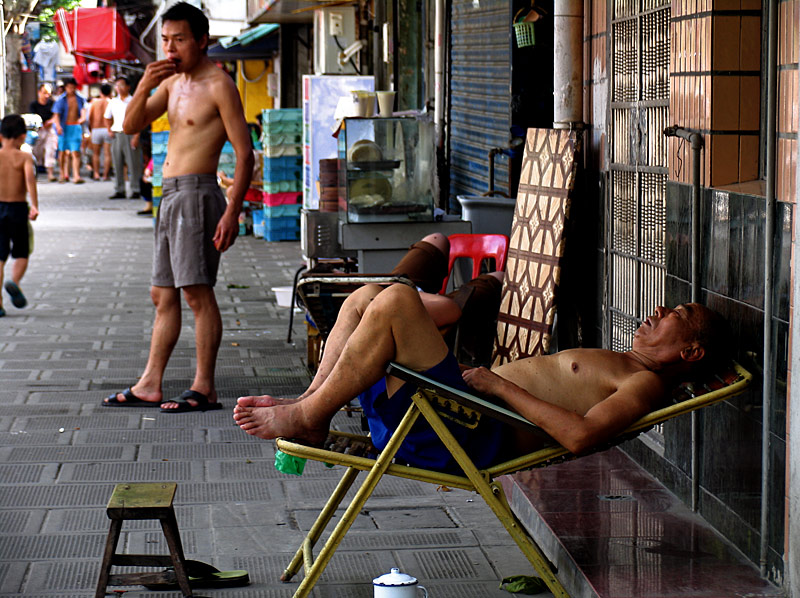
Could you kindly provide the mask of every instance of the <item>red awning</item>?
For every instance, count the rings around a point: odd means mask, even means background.
[[[100,7],[98,8],[76,8],[69,12],[62,8],[57,10],[54,16],[54,20],[57,32],[62,43],[68,52],[85,54],[103,59],[114,60],[132,58],[130,51],[130,33],[122,18],[117,12],[115,8]]]

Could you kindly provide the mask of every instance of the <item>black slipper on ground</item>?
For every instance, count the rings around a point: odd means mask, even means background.
[[[106,400],[102,402],[102,405],[108,407],[156,407],[160,406],[161,402],[146,401],[134,395],[130,387],[122,391],[111,395]],[[125,401],[118,400],[117,395],[121,394],[125,397]]]
[[[19,287],[13,280],[6,280],[4,287],[6,291],[10,296],[12,304],[17,308],[24,308],[27,304],[27,300]]]
[[[185,390],[179,397],[162,402],[161,413],[177,413],[216,410],[224,408],[219,402],[210,403],[206,395],[192,390]],[[166,409],[162,406],[167,403],[178,403],[178,408]],[[193,405],[188,402],[188,398],[197,402],[197,405]]]
[[[217,588],[238,587],[248,585],[250,582],[248,571],[244,570],[220,571],[211,565],[199,561],[191,560],[185,560],[190,587]],[[151,590],[166,590],[178,588],[178,584],[176,583],[156,584],[144,584],[145,587]],[[165,569],[165,572],[175,572],[173,567]]]

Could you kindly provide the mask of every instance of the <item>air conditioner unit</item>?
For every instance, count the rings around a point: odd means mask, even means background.
[[[355,44],[358,40],[356,17],[356,8],[351,6],[318,9],[314,11],[314,70],[316,75],[331,74],[354,74],[360,70],[360,44]]]

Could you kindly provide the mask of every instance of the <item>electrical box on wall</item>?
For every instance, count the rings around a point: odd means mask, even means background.
[[[356,8],[351,6],[334,7],[314,10],[314,69],[316,75],[329,74],[354,74],[360,70],[360,55],[363,44],[359,43],[357,35]]]

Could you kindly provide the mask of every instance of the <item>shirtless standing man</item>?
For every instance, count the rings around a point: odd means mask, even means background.
[[[162,46],[167,59],[149,63],[126,112],[123,130],[128,134],[137,133],[167,110],[171,128],[163,174],[163,194],[156,224],[153,275],[151,294],[156,313],[148,361],[144,373],[133,387],[104,399],[105,406],[161,406],[162,412],[170,413],[220,408],[214,382],[214,370],[222,332],[222,323],[213,288],[221,254],[233,244],[238,233],[238,217],[252,176],[254,157],[239,95],[231,78],[206,57],[208,41],[208,20],[200,10],[184,2],[178,2],[163,14]],[[173,400],[162,402],[162,379],[168,360],[180,334],[181,310],[179,288],[193,312],[196,330],[197,369],[189,390]],[[219,155],[227,138],[231,141],[237,158],[233,189],[227,207],[216,178]]]
[[[392,360],[454,386],[494,396],[531,421],[575,454],[611,438],[662,403],[671,380],[686,374],[703,360],[723,352],[725,323],[716,313],[698,304],[685,304],[673,309],[659,307],[636,331],[632,350],[623,353],[600,349],[573,349],[554,354],[518,360],[493,369],[476,368],[460,373],[456,362],[421,302],[419,293],[407,285],[395,285],[385,289],[365,287],[352,294],[344,304],[325,348],[335,350],[320,366],[323,374],[299,400],[282,400],[268,396],[239,398],[233,419],[247,433],[265,439],[280,437],[297,438],[316,444],[324,441],[331,419],[340,408],[360,393],[375,445],[381,449],[408,406],[414,388],[393,377],[385,377],[388,399],[367,391],[384,377],[386,365]],[[513,434],[493,420],[461,440],[479,467],[487,465],[507,451],[526,451],[536,444],[531,435]],[[411,464],[448,470],[454,465],[447,454],[436,454],[441,444],[424,437],[417,440],[416,450],[397,454]]]
[[[112,89],[109,84],[105,83],[100,86],[100,97],[94,99],[89,103],[88,120],[91,137],[93,180],[100,181],[100,154],[103,153],[103,180],[108,182],[111,165],[111,137],[108,123],[104,116],[111,97]]]
[[[59,159],[61,168],[60,182],[67,182],[69,166],[71,162],[73,174],[72,181],[76,184],[81,184],[85,182],[80,176],[81,156],[80,152],[83,135],[82,124],[85,120],[86,116],[85,106],[87,101],[77,92],[77,82],[72,78],[65,80],[65,93],[58,98],[53,107],[55,129],[59,134],[58,149],[62,154]]]

